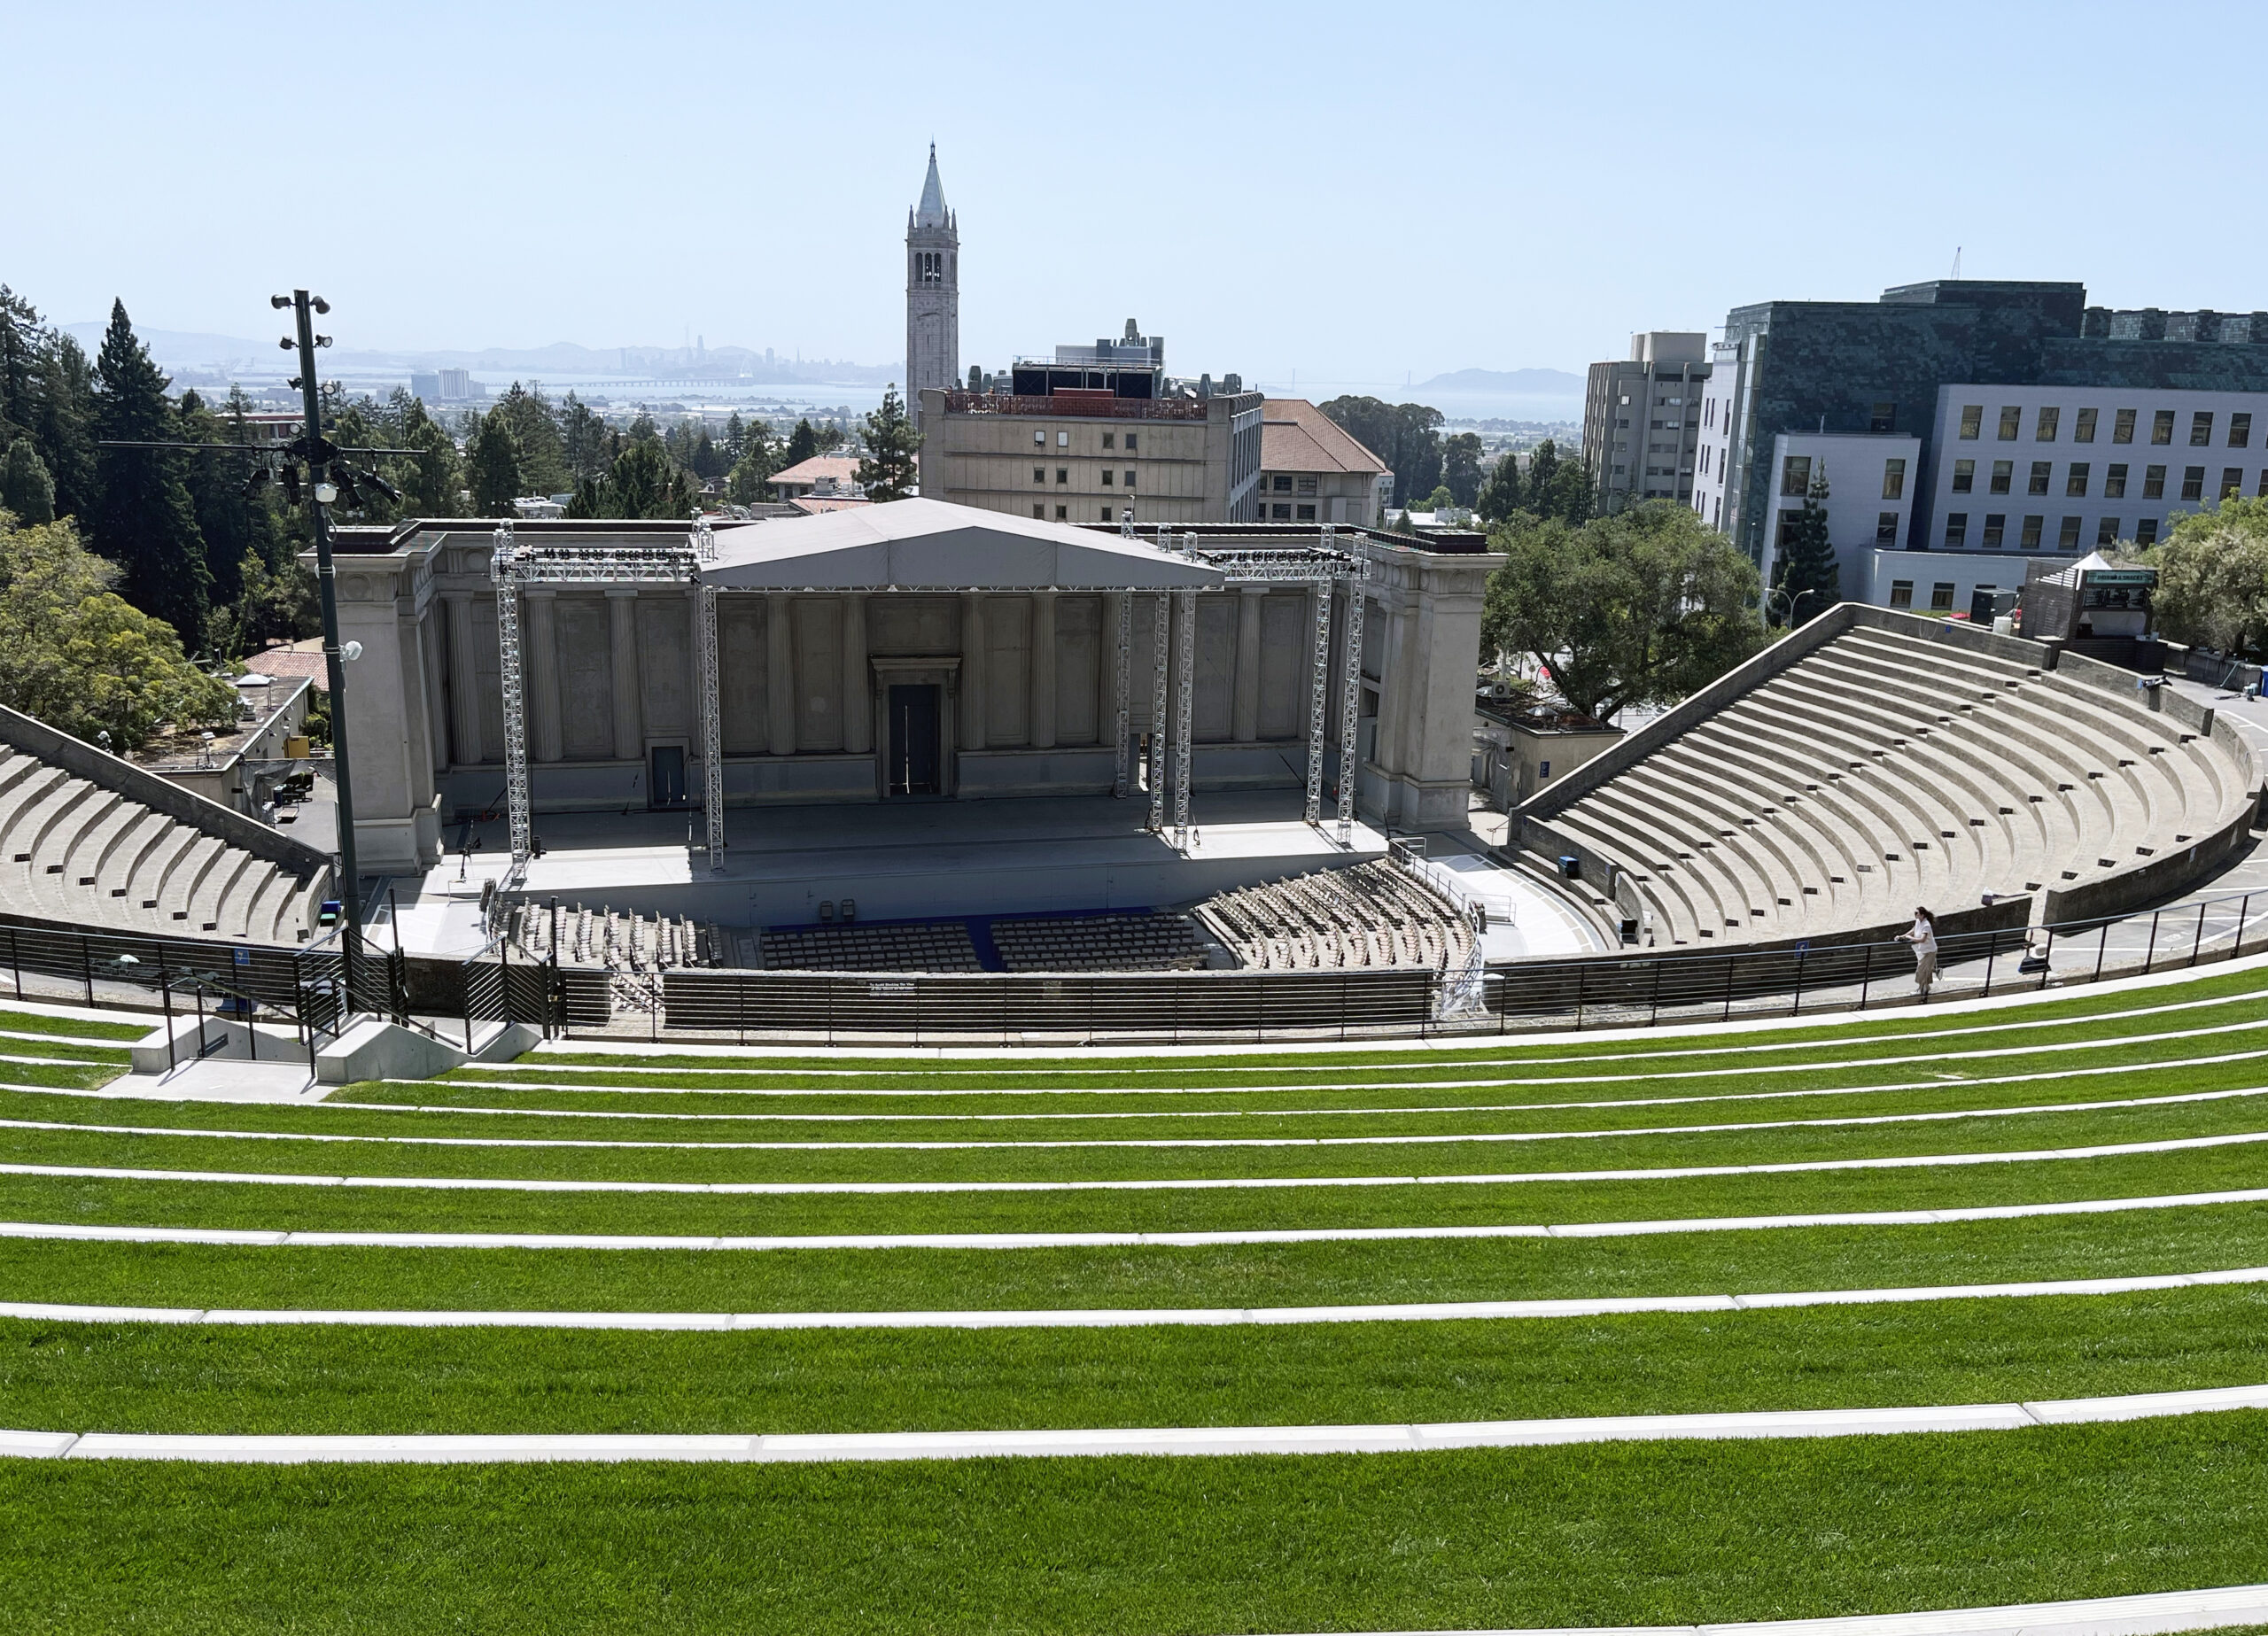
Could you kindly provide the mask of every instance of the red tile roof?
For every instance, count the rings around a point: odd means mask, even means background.
[[[1309,401],[1296,399],[1266,399],[1263,406],[1262,469],[1272,471],[1330,473],[1334,472],[1383,473],[1386,464]]]

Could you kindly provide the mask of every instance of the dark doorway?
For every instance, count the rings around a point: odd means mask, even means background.
[[[684,747],[656,745],[650,748],[650,804],[656,808],[681,807],[686,803],[686,752]]]
[[[942,795],[943,791],[940,719],[940,687],[934,684],[891,685],[888,691],[889,740],[888,794],[893,796]]]

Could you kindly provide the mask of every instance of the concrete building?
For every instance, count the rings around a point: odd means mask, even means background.
[[[832,498],[843,498],[858,494],[856,474],[858,460],[855,455],[816,455],[781,469],[766,481],[776,500],[789,501],[800,497],[819,494]]]
[[[933,143],[920,203],[909,212],[906,238],[906,287],[905,398],[918,422],[924,392],[954,387],[959,379],[958,220],[944,204]]]
[[[442,368],[431,371],[412,371],[409,384],[411,393],[427,404],[458,403],[485,399],[487,395],[486,389],[472,380],[469,371],[462,368]]]
[[[1392,477],[1383,461],[1310,402],[1286,399],[1263,402],[1259,519],[1271,522],[1320,523],[1376,526],[1382,523]]]
[[[1698,393],[1711,373],[1706,335],[1699,332],[1643,332],[1632,335],[1628,359],[1592,364],[1588,376],[1583,429],[1583,456],[1593,487],[1595,509],[1608,516],[1637,500],[1665,499],[1690,502],[1693,491]]]
[[[805,519],[717,526],[718,558],[702,575],[719,588],[718,676],[726,799],[730,807],[944,797],[1108,794],[1122,777],[1114,763],[1121,601],[1129,599],[1126,704],[1134,742],[1153,731],[1156,597],[1126,586],[1179,587],[1194,593],[1192,735],[1196,789],[1294,789],[1305,783],[1316,646],[1316,593],[1306,584],[1229,584],[1200,558],[1118,531],[985,514],[920,499]],[[497,808],[504,784],[505,734],[490,521],[416,521],[336,531],[341,636],[361,644],[347,715],[360,856],[366,872],[405,871],[438,861],[444,822]],[[680,584],[532,586],[521,598],[529,756],[537,812],[685,808],[703,787],[693,621],[696,590]],[[1461,823],[1469,790],[1473,672],[1486,575],[1503,560],[1481,551],[1432,552],[1348,527],[1330,545],[1363,566],[1367,590],[1356,740],[1359,810],[1413,828]],[[684,545],[683,523],[564,521],[519,525],[520,544]],[[1325,542],[1321,524],[1225,531],[1221,543],[1243,550],[1312,552]],[[1329,687],[1325,773],[1335,787],[1341,689]],[[1336,598],[1330,640],[1333,677],[1345,669],[1346,598]],[[803,588],[749,590],[786,574]]]

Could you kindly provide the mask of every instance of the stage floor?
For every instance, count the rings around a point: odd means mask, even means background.
[[[1334,824],[1306,825],[1299,791],[1200,793],[1187,851],[1145,831],[1147,801],[1091,796],[730,809],[723,871],[710,871],[697,815],[675,812],[541,814],[536,830],[546,853],[531,863],[518,896],[528,901],[682,915],[730,927],[813,923],[822,904],[854,900],[860,920],[1181,906],[1223,889],[1372,859],[1386,852],[1386,835],[1359,822],[1342,848]],[[507,829],[501,820],[472,826],[473,851],[460,857],[461,828],[449,831],[450,857],[419,880],[396,880],[392,890],[401,946],[414,951],[464,955],[480,947],[479,891],[508,870]],[[1542,887],[1490,864],[1475,836],[1434,838],[1433,856],[1456,855],[1457,880],[1512,924],[1493,926],[1487,948],[1492,959],[1577,951],[1591,947],[1577,919]],[[372,920],[384,927],[391,911],[379,906]]]

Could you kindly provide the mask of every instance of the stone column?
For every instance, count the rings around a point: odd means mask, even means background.
[[[640,761],[643,756],[639,658],[636,624],[636,587],[614,585],[606,591],[610,617],[610,680],[614,755],[617,760]]]
[[[768,748],[773,756],[788,756],[796,753],[792,632],[788,593],[773,593],[766,594],[766,696],[769,717]]]
[[[1247,585],[1239,587],[1239,622],[1236,641],[1231,737],[1237,742],[1254,742],[1258,737],[1261,683],[1262,608],[1268,591],[1265,585]]]
[[[843,594],[842,672],[843,745],[845,752],[856,754],[872,751],[873,687],[867,656],[866,593],[852,591]]]
[[[524,587],[522,593],[527,624],[525,697],[530,759],[541,763],[557,763],[563,756],[555,621],[555,592],[548,586]]]
[[[983,593],[965,591],[962,594],[961,667],[959,706],[961,729],[961,749],[980,750],[986,745],[985,694],[985,661]]]
[[[1030,745],[1036,748],[1051,748],[1056,743],[1058,663],[1057,637],[1057,591],[1043,588],[1032,593],[1030,684],[1029,723]]]
[[[472,596],[469,592],[446,593],[445,601],[449,624],[448,656],[453,747],[452,761],[458,765],[476,764],[484,759]]]
[[[404,752],[409,762],[405,772],[412,787],[431,783],[434,764],[431,738],[432,713],[427,691],[428,668],[423,649],[423,620],[415,614],[400,614],[397,617],[397,639],[400,649],[403,682],[405,686]]]

